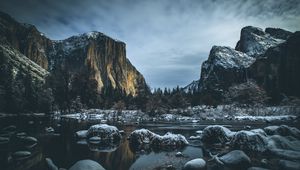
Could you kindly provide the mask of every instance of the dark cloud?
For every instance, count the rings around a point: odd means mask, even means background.
[[[287,29],[293,31],[299,30],[300,26],[300,0],[294,0],[194,0],[111,0],[107,1],[101,0],[25,0],[0,1],[0,10],[10,14],[20,21],[30,23],[36,25],[38,29],[53,39],[63,39],[75,34],[97,30],[117,39],[124,41],[127,45],[127,55],[134,65],[145,75],[146,79],[152,87],[184,85],[199,77],[201,64],[207,57],[212,45],[222,45],[234,47],[239,37],[240,29],[247,25],[251,25],[261,27],[278,27]]]

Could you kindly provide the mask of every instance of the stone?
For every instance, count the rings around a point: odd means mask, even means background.
[[[285,160],[279,160],[279,167],[280,169],[289,170],[298,170],[300,169],[300,165],[299,161],[297,162]]]
[[[111,126],[106,124],[98,124],[91,126],[88,130],[86,135],[87,135],[88,138],[96,136],[100,137],[102,141],[119,141],[121,138],[122,137],[118,130],[115,126]]]
[[[92,160],[81,160],[77,162],[72,166],[71,167],[69,170],[105,170],[99,163]]]
[[[247,168],[251,165],[251,161],[250,159],[243,151],[239,150],[234,150],[220,157],[219,158],[219,159],[226,167],[238,169],[243,169]]]
[[[58,170],[58,168],[53,162],[51,158],[45,158],[47,165],[49,170]]]
[[[26,159],[31,156],[31,152],[27,151],[19,151],[15,152],[12,154],[12,158],[15,160],[21,160]]]
[[[190,161],[189,161],[183,166],[183,170],[205,170],[207,168],[206,165],[206,161],[201,158],[196,158],[198,159],[194,159]]]
[[[211,125],[204,128],[202,135],[202,141],[207,144],[219,143],[223,143],[223,144],[229,141],[231,141],[230,140],[234,134],[234,133],[230,131],[230,130],[225,127],[218,125]]]

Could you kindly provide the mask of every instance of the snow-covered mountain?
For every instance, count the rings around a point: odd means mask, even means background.
[[[201,74],[198,86],[190,85],[186,87],[193,87],[200,92],[212,94],[217,94],[216,96],[223,96],[228,89],[232,86],[247,82],[251,79],[252,82],[256,83],[267,91],[267,94],[276,100],[283,93],[289,96],[296,96],[300,97],[299,86],[300,88],[300,81],[299,77],[300,71],[299,67],[300,63],[300,41],[299,32],[294,33],[278,28],[268,28],[264,31],[260,28],[248,26],[241,29],[241,36],[235,48],[235,49],[229,47],[213,46],[210,52],[208,59],[202,63]]]
[[[23,24],[18,22],[8,15],[0,12],[0,44],[8,46],[13,49],[16,50],[41,67],[51,73],[62,67],[73,76],[78,75],[84,75],[89,79],[95,80],[97,83],[97,88],[100,93],[104,91],[115,90],[123,92],[127,94],[136,95],[146,89],[146,83],[143,76],[130,62],[126,56],[126,43],[114,39],[99,32],[91,32],[73,36],[64,40],[51,40],[38,31],[33,25],[27,24]]]

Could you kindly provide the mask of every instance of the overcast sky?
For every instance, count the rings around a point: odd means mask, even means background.
[[[263,28],[270,27],[279,27],[293,31],[300,30],[300,0],[121,0],[18,0],[0,0],[0,10],[11,15],[19,21],[33,24],[42,32],[52,39],[64,39],[75,34],[93,31],[98,31],[125,42],[127,45],[127,56],[133,64],[145,77],[147,82],[152,88],[157,87],[174,87],[177,85],[183,86],[188,84],[193,80],[199,79],[200,73],[201,63],[207,59],[209,51],[213,45],[230,46],[234,48],[239,38],[240,30],[243,26],[251,25]]]

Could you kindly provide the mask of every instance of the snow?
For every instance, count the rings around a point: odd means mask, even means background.
[[[199,158],[191,160],[186,163],[185,164],[183,168],[183,170],[202,170],[206,169],[206,164],[205,160],[202,159],[202,158]]]
[[[230,143],[233,149],[240,149],[249,152],[262,152],[266,151],[267,147],[267,141],[266,137],[260,134],[261,133],[256,133],[252,131],[247,131],[243,130],[236,133]]]
[[[81,160],[77,162],[68,170],[105,170],[100,164],[92,160]]]
[[[130,134],[129,138],[131,143],[139,145],[144,144],[148,144],[156,134],[147,129],[137,129],[139,130],[135,130]]]
[[[229,141],[232,137],[234,134],[234,132],[232,132],[228,129],[225,127],[218,125],[211,125],[204,128],[202,135],[202,141],[208,144],[217,143],[225,143]]]
[[[229,47],[219,46],[213,46],[212,51],[211,49],[212,53],[210,54],[210,58],[211,56],[214,57],[208,60],[213,60],[213,63],[210,64],[220,66],[227,69],[230,68],[248,68],[255,60],[255,58],[251,57],[246,54],[235,50]]]
[[[102,140],[106,140],[107,139],[112,140],[119,139],[121,138],[121,134],[120,134],[118,129],[114,126],[112,126],[105,124],[97,124],[90,127],[87,132],[87,137],[90,137],[97,136],[102,138]]]
[[[248,116],[235,116],[234,119],[239,120],[243,120],[258,121],[271,121],[286,120],[293,120],[297,118],[296,116],[290,115],[274,116],[250,116],[246,115]]]
[[[174,134],[170,132],[167,132],[166,134],[162,136],[160,135],[155,135],[152,140],[151,143],[151,145],[160,147],[167,146],[184,146],[189,144],[189,143],[183,135],[179,134]]]

